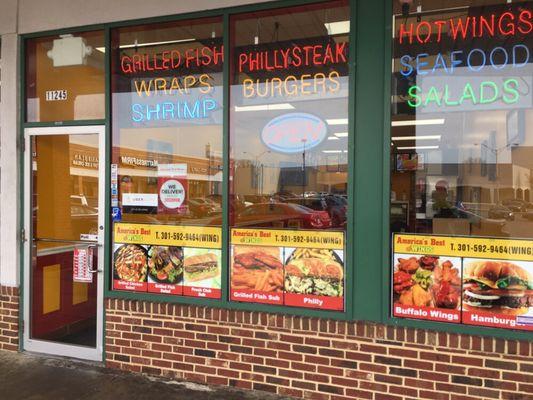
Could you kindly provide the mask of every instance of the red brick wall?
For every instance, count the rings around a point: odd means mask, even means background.
[[[358,322],[344,322],[252,312],[222,310],[202,307],[107,299],[106,342],[107,366],[114,368],[211,384],[228,385],[249,389],[262,390],[290,396],[321,400],[362,399],[386,400],[415,399],[459,400],[498,399],[530,399],[533,392],[533,343],[436,332]]]
[[[0,350],[18,351],[19,345],[19,291],[17,287],[0,286]]]

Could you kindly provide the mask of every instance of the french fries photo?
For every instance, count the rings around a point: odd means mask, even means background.
[[[332,250],[324,249],[297,248],[293,253],[291,257],[291,260],[306,258],[317,258],[326,261],[335,260]]]
[[[280,251],[278,247],[234,246],[233,251],[231,282],[232,289],[239,290],[250,290],[266,292],[279,292],[283,291],[283,265],[279,256]]]

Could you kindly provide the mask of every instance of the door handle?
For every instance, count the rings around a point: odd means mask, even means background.
[[[101,243],[95,243],[93,244],[89,244],[87,247],[87,249],[91,249],[92,248],[96,249],[103,246],[102,245]],[[103,269],[101,268],[98,268],[94,269],[89,269],[89,272],[94,274],[95,273],[103,272]]]

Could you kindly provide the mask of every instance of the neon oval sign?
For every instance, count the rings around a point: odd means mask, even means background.
[[[275,118],[265,125],[261,134],[261,138],[265,145],[272,150],[283,153],[298,153],[315,147],[322,143],[327,135],[327,127],[325,122],[321,119],[311,114],[305,113],[288,113]]]

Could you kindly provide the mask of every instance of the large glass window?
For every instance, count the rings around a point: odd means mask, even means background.
[[[533,267],[531,252],[533,233],[533,105],[532,101],[533,69],[533,15],[532,2],[481,1],[454,1],[446,10],[438,0],[421,0],[417,6],[395,2],[392,94],[390,222],[393,236],[393,278],[394,316],[519,329],[531,329],[533,316]]]
[[[112,86],[113,134],[111,183],[114,230],[114,288],[167,294],[206,297],[220,297],[222,197],[222,78],[223,58],[221,18],[157,24],[112,30]]]
[[[98,119],[105,119],[105,72],[104,31],[86,32],[26,40],[26,122],[41,122]]]
[[[235,301],[254,302],[337,310],[344,310],[345,269],[344,245],[348,203],[348,48],[350,12],[346,0],[281,9],[235,16],[231,19],[230,166],[231,283],[231,299]]]

